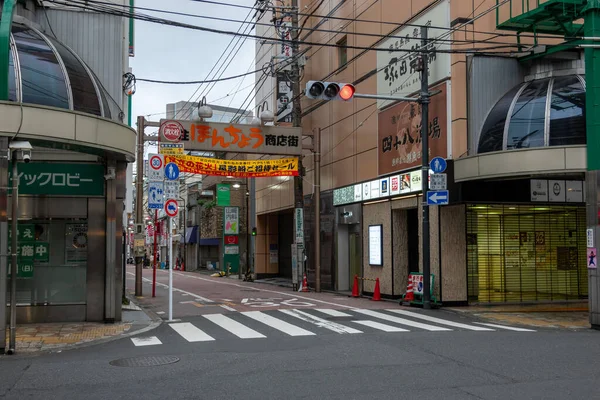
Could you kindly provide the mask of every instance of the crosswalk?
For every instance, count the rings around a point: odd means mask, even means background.
[[[171,335],[166,335],[162,339],[157,336],[134,337],[130,339],[135,346],[150,346],[163,344],[165,340],[183,340],[190,343],[215,341],[227,338],[248,339],[263,339],[277,335],[297,337],[325,334],[359,334],[376,332],[401,333],[420,331],[437,332],[447,332],[456,330],[480,332],[506,331],[521,332],[536,332],[531,329],[481,322],[465,323],[432,316],[422,313],[399,309],[361,309],[341,310],[321,308],[323,309],[287,309],[264,311],[233,312],[226,314],[205,314],[198,320],[193,322],[174,322],[168,324]]]

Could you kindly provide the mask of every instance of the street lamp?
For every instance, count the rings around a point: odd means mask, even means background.
[[[198,105],[197,114],[198,112],[198,117],[202,120],[211,118],[213,115],[213,111],[210,106],[207,105],[205,97],[203,97],[201,101]]]
[[[251,126],[252,125],[260,126],[266,123],[273,122],[275,118],[273,112],[268,109],[268,104],[265,100],[265,102],[257,108],[257,111],[251,122]]]
[[[16,345],[16,306],[17,298],[16,294],[17,272],[17,261],[18,203],[19,183],[17,162],[19,152],[24,163],[29,163],[31,159],[31,155],[32,145],[27,141],[10,141],[9,148],[12,164],[12,183],[11,212],[12,216],[11,225],[12,234],[11,241],[11,272],[10,317],[10,324],[9,347],[7,354],[14,354]]]

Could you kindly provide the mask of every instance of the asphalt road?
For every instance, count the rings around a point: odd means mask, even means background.
[[[334,295],[310,294],[313,306],[297,307],[272,302],[265,307],[258,303],[242,303],[243,298],[230,298],[231,310],[216,305],[189,308],[189,302],[177,306],[178,321],[166,321],[153,331],[90,347],[34,356],[19,355],[0,358],[0,399],[257,399],[529,399],[600,399],[600,382],[595,375],[600,367],[600,332],[589,330],[539,329],[525,331],[516,326],[491,326],[473,317],[440,310],[406,309],[392,303],[357,302],[349,304]],[[211,292],[203,287],[197,291],[213,302],[226,295],[224,288]],[[169,364],[153,366],[133,366],[138,363],[174,361]],[[243,286],[230,286],[244,296]],[[280,294],[270,293],[284,299],[297,298]],[[121,360],[130,366],[111,365]],[[163,307],[159,297],[154,309]]]

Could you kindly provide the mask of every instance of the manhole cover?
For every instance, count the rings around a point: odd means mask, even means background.
[[[351,316],[334,316],[330,317],[324,318],[331,321],[355,321],[356,319],[355,317]]]
[[[147,367],[165,365],[175,363],[181,360],[177,357],[173,356],[144,356],[140,357],[136,357],[113,360],[109,364],[113,366],[126,367]]]

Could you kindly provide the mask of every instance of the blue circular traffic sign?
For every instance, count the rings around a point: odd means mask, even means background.
[[[429,166],[431,170],[435,173],[442,173],[446,170],[447,166],[447,163],[445,159],[441,157],[437,156],[432,159]]]
[[[165,177],[169,180],[175,180],[179,179],[180,172],[179,168],[175,163],[171,162],[165,165]]]

